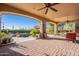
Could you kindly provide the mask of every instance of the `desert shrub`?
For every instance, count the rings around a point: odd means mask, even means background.
[[[32,29],[30,33],[34,38],[36,35],[37,33],[38,35],[39,31],[40,30],[34,29],[33,30]]]
[[[3,38],[1,37],[8,35],[6,33],[2,32],[0,32],[0,38]]]
[[[11,41],[11,37],[7,34],[3,32],[0,32],[0,40],[2,40],[2,44],[5,44],[10,42]]]
[[[10,38],[7,34],[6,36],[3,36],[2,39],[4,44],[9,43],[11,40],[11,36]]]

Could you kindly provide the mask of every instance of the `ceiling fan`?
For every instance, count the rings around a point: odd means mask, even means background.
[[[49,9],[53,10],[54,11],[56,12],[59,11],[51,6],[54,6],[58,4],[60,3],[52,3],[54,4],[50,3],[44,3],[45,7],[43,7],[37,10],[39,11],[43,9],[46,9],[45,14],[47,14]]]

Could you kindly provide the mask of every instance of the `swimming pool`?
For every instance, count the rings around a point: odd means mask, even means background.
[[[26,33],[21,33],[17,36],[20,37],[28,37],[32,34]],[[12,37],[17,37],[16,33],[15,35],[14,33]]]

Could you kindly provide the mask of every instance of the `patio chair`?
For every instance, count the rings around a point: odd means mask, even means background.
[[[67,33],[67,37],[66,35],[68,41],[72,41],[73,43],[76,42],[76,33]]]
[[[36,39],[40,39],[41,37],[40,33],[39,35],[38,33],[36,36]]]

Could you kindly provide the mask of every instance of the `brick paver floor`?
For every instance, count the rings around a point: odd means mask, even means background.
[[[24,55],[33,56],[78,56],[79,54],[79,44],[78,43],[74,43],[70,41],[62,40],[43,40],[39,39],[41,40],[34,40],[23,42],[18,44],[14,44],[3,47],[0,48],[0,54],[1,52],[0,56],[1,54],[4,55],[3,53],[7,53],[9,54],[4,54],[6,55],[15,55],[13,56],[22,55],[26,56]]]

